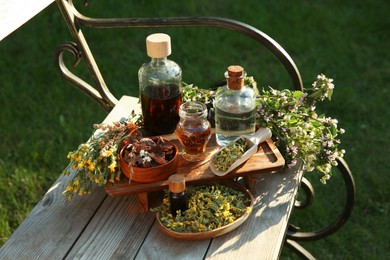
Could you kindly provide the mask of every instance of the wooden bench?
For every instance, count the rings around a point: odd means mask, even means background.
[[[352,174],[344,160],[339,158],[337,167],[343,178],[346,189],[345,207],[335,221],[326,227],[315,231],[302,232],[287,223],[293,206],[298,186],[306,193],[306,201],[296,201],[295,206],[303,209],[309,206],[315,193],[309,181],[305,179],[299,165],[294,168],[276,173],[261,173],[257,178],[255,209],[251,217],[243,226],[224,236],[206,241],[191,243],[173,240],[157,231],[154,215],[150,213],[140,214],[137,207],[137,201],[135,196],[116,198],[109,197],[103,189],[96,190],[92,196],[77,199],[67,204],[61,194],[64,189],[69,177],[60,177],[28,217],[0,250],[0,259],[19,258],[78,258],[82,257],[101,258],[115,257],[152,258],[186,258],[190,259],[217,258],[278,258],[283,242],[306,258],[314,258],[295,241],[309,241],[323,238],[335,232],[345,224],[351,214],[355,197],[355,187]],[[59,46],[56,55],[56,66],[62,76],[73,85],[95,100],[101,107],[110,113],[104,122],[115,121],[128,116],[137,99],[129,97],[123,97],[118,101],[109,90],[101,74],[82,32],[82,28],[123,28],[180,27],[199,26],[223,28],[243,34],[263,45],[283,64],[289,74],[295,89],[302,90],[303,86],[300,74],[294,62],[287,52],[273,39],[256,28],[234,20],[216,17],[127,18],[106,18],[102,19],[87,17],[77,11],[70,0],[56,0],[60,10],[75,42],[68,42]],[[93,79],[92,86],[73,74],[66,66],[63,57],[65,51],[74,54],[76,64],[83,59]]]
[[[231,232],[216,238],[198,241],[182,241],[169,237],[159,230],[154,213],[141,213],[138,208],[137,196],[130,196],[118,198],[109,197],[103,188],[96,188],[92,195],[75,198],[67,203],[63,194],[70,176],[61,176],[57,180],[0,250],[0,259],[72,259],[76,258],[97,259],[117,258],[132,259],[222,259],[277,259],[284,243],[289,217],[293,208],[302,174],[299,165],[292,169],[258,174],[256,178],[257,183],[254,208],[249,218],[239,227]],[[106,123],[120,120],[128,117],[133,107],[137,105],[138,100],[124,95],[104,121]]]

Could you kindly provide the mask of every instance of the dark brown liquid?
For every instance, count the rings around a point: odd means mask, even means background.
[[[210,138],[211,134],[211,128],[209,125],[207,129],[201,128],[190,128],[185,130],[178,126],[176,130],[176,132],[179,138],[180,143],[181,143],[185,152],[190,155],[197,155],[201,154],[205,152],[206,146]]]
[[[169,193],[170,205],[171,214],[175,217],[176,217],[178,209],[179,210],[180,210],[182,215],[184,215],[185,211],[186,211],[187,207],[186,193],[184,191],[180,193],[175,193],[171,192]]]
[[[144,121],[144,125],[147,130],[154,134],[167,134],[171,133],[175,130],[176,126],[179,121],[179,115],[178,115],[180,106],[182,103],[182,99],[181,92],[179,86],[173,84],[168,85],[160,86],[147,86],[141,93],[141,100],[142,112]]]

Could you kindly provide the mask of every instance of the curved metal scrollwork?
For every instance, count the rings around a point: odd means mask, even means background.
[[[57,49],[55,53],[55,65],[58,70],[63,78],[68,81],[100,104],[104,108],[108,111],[112,108],[102,97],[101,93],[93,87],[83,80],[75,75],[66,67],[63,56],[64,52],[69,52],[73,55],[74,59],[72,64],[73,68],[77,66],[82,58],[82,53],[79,49],[76,43],[72,42],[67,42],[60,45]]]
[[[315,195],[314,189],[310,182],[304,177],[303,176],[301,183],[301,189],[304,191],[305,195],[305,199],[300,201],[301,200],[296,200],[294,206],[295,208],[299,209],[303,209],[309,207],[312,203],[314,199],[314,195]]]
[[[60,70],[61,75],[67,80],[83,91],[98,102],[105,109],[109,111],[115,106],[117,100],[111,93],[107,87],[81,30],[81,27],[98,28],[146,28],[169,27],[188,27],[201,26],[222,28],[241,33],[259,42],[269,50],[274,55],[275,55],[284,66],[289,74],[293,82],[294,88],[300,90],[304,89],[301,77],[297,67],[287,52],[273,39],[261,31],[244,23],[235,20],[217,17],[180,17],[158,18],[91,18],[83,15],[77,11],[73,4],[72,0],[56,0],[60,10],[77,45],[76,46],[79,50],[88,68],[95,83],[96,89],[82,81],[65,69],[62,59],[61,50],[71,50],[67,44],[60,46],[59,51],[57,51],[58,61],[62,63],[57,66]],[[83,2],[88,5],[88,0]],[[101,95],[97,95],[96,90]]]
[[[328,226],[323,228],[316,231],[306,232],[301,232],[299,228],[291,224],[289,225],[287,233],[286,238],[287,245],[291,247],[301,255],[307,258],[312,258],[310,257],[306,257],[308,252],[306,251],[294,241],[311,241],[321,239],[326,237],[334,233],[338,230],[344,225],[351,215],[354,204],[356,191],[354,179],[352,173],[344,159],[338,158],[337,160],[338,164],[337,168],[341,174],[345,185],[346,191],[345,193],[346,199],[344,207],[342,211],[336,219]],[[306,196],[306,200],[308,197],[310,202],[314,197],[314,190],[310,183],[305,179],[303,179],[302,186]],[[306,202],[302,204],[298,202],[297,206],[300,208],[305,208],[311,204]]]

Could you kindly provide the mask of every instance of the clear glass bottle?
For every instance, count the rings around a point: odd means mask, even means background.
[[[178,210],[180,210],[182,215],[184,213],[187,208],[187,201],[185,189],[185,179],[183,175],[175,174],[170,176],[168,180],[169,184],[169,194],[170,208],[171,214],[175,217],[177,213]]]
[[[207,118],[207,108],[205,104],[200,102],[192,101],[187,101],[181,105],[179,110],[180,120],[176,128],[176,133],[181,144],[183,149],[182,154],[183,158],[189,161],[198,161],[203,160],[206,156],[206,152],[205,154],[207,144],[211,136],[211,126]]]
[[[214,101],[215,115],[215,127],[217,143],[222,146],[226,145],[241,135],[255,134],[255,119],[256,97],[252,88],[244,85],[244,80],[246,73],[241,66],[229,66],[227,71],[224,73],[228,84],[218,90]]]
[[[140,97],[145,129],[152,134],[168,134],[174,132],[176,126],[179,120],[179,108],[182,103],[182,92],[181,88],[182,76],[182,71],[178,64],[166,58],[171,54],[171,45],[170,36],[166,34],[158,33],[147,36],[146,40],[147,54],[151,57],[151,61],[142,65],[138,72]]]

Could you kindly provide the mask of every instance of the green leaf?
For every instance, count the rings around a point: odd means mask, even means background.
[[[332,90],[328,90],[328,100],[331,101],[332,93],[333,95],[333,90],[331,89]]]
[[[337,134],[337,128],[333,125],[331,125],[331,129],[330,130],[333,136],[336,136]]]
[[[298,99],[302,97],[303,95],[304,97],[304,93],[301,91],[294,91],[293,93],[293,97],[296,99]]]
[[[322,125],[322,123],[317,120],[310,120],[310,123],[315,127],[321,127]]]

